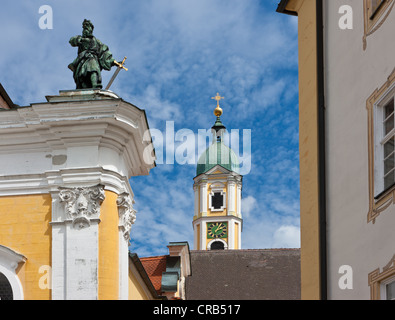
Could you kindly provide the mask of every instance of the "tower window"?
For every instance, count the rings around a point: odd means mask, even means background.
[[[217,209],[217,210],[222,209],[223,205],[224,199],[223,195],[219,192],[215,192],[211,199],[212,208]]]
[[[216,241],[212,243],[210,249],[213,250],[223,250],[225,249],[224,244],[225,243],[218,241]]]
[[[10,283],[4,274],[0,272],[0,300],[13,300],[13,295],[12,288]]]

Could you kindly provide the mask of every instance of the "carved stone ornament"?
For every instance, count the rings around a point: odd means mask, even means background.
[[[100,214],[100,206],[105,197],[104,192],[104,188],[101,184],[96,186],[90,187],[62,188],[59,188],[60,190],[59,196],[61,201],[65,203],[66,217],[71,220],[74,228],[82,229],[90,226],[91,219],[98,219]]]
[[[128,193],[123,193],[117,197],[117,202],[119,217],[119,228],[122,230],[125,240],[129,241],[130,237],[130,233],[132,225],[135,223],[136,217],[136,210],[133,209],[133,205],[134,201]]]

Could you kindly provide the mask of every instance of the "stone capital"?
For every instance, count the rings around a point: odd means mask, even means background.
[[[90,187],[77,187],[71,188],[59,187],[59,197],[61,202],[65,204],[65,221],[71,221],[74,228],[80,229],[85,228],[90,226],[92,220],[98,220],[100,215],[100,206],[105,197],[104,192],[104,187],[101,185]]]
[[[118,196],[117,201],[118,210],[119,218],[119,227],[120,229],[123,233],[124,238],[128,241],[130,238],[130,233],[132,225],[135,223],[136,217],[136,211],[133,207],[134,202],[131,196],[127,193],[123,193]]]

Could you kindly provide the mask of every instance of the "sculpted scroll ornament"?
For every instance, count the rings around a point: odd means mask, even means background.
[[[90,187],[64,188],[59,188],[60,190],[59,196],[61,201],[65,203],[66,215],[68,219],[72,220],[73,227],[81,229],[90,226],[90,221],[93,219],[98,219],[100,214],[100,206],[104,199],[104,189],[102,185]]]
[[[130,238],[130,233],[132,225],[135,223],[136,217],[136,210],[133,209],[133,204],[134,202],[131,197],[128,193],[124,193],[120,195],[119,195],[117,199],[117,203],[119,216],[119,226],[123,233],[124,238],[128,241]]]

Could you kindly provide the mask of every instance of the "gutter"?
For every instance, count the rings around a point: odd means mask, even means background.
[[[320,300],[327,300],[327,230],[326,193],[326,146],[325,107],[325,90],[324,67],[324,32],[323,9],[323,0],[316,0],[316,9],[317,45],[317,93],[318,99],[317,103],[318,111],[318,160],[319,206],[319,222],[320,274]]]

